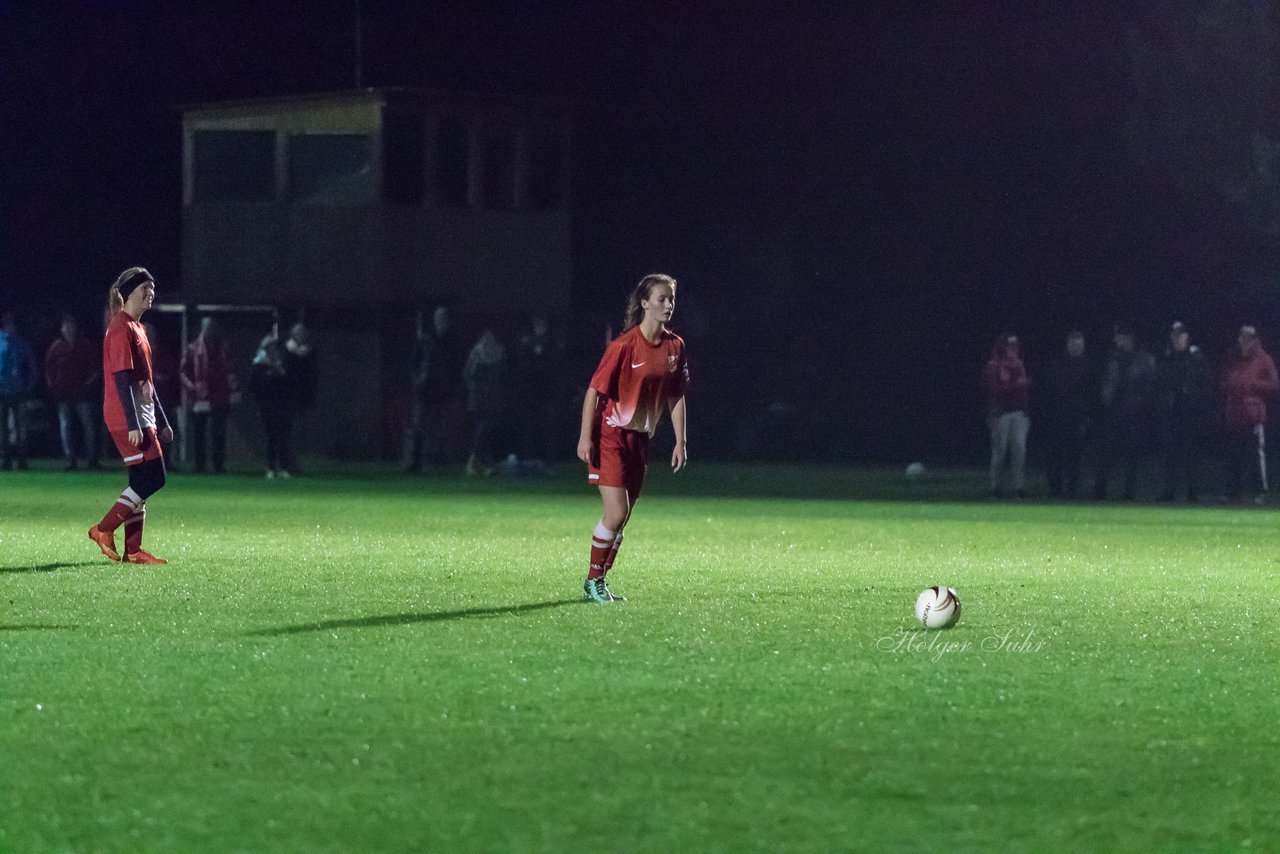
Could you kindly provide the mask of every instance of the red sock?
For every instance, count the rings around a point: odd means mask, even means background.
[[[604,562],[602,568],[602,575],[606,575],[612,567],[623,539],[623,531],[619,530],[615,536],[612,545]]]
[[[141,549],[145,519],[145,505],[140,505],[132,515],[124,521],[125,535],[125,554],[133,554]]]
[[[595,579],[603,576],[607,570],[606,563],[613,548],[615,533],[604,526],[602,522],[597,525],[593,535],[590,556],[590,566],[588,579]]]
[[[97,527],[102,531],[108,533],[112,532],[134,514],[136,507],[142,504],[142,499],[130,488],[126,488],[117,501],[105,515]]]

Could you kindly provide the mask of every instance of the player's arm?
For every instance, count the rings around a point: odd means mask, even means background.
[[[113,373],[115,389],[128,427],[128,440],[135,445],[140,445],[142,441],[142,432],[134,398],[131,370],[120,370]]]
[[[590,464],[594,454],[594,449],[592,440],[595,415],[598,399],[598,393],[594,387],[588,387],[584,399],[580,425],[580,433],[577,448],[577,456],[581,461]]]
[[[687,412],[686,396],[682,395],[670,407],[672,424],[675,436],[675,445],[672,457],[672,469],[677,472],[684,468],[687,463],[687,444],[686,440]]]
[[[152,398],[155,409],[157,423],[159,427],[158,436],[162,442],[168,443],[172,442],[174,434],[173,430],[153,385],[152,388]]]

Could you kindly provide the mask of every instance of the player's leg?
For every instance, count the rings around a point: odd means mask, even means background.
[[[163,456],[146,460],[130,470],[130,486],[142,499],[131,516],[125,520],[125,551],[123,557],[124,562],[150,564],[162,564],[167,562],[142,549],[142,542],[146,511],[144,502],[166,484],[166,474]]]
[[[106,513],[100,522],[89,529],[88,535],[98,546],[105,556],[112,560],[121,560],[115,546],[114,531],[128,519],[132,517],[144,501],[130,485],[121,494]]]
[[[620,487],[602,486],[600,490],[603,510],[601,521],[593,533],[591,563],[588,584],[595,584],[595,595],[587,594],[597,601],[613,601],[623,599],[608,590],[606,576],[615,559],[623,537],[623,531],[628,520],[633,506],[628,490]]]
[[[629,432],[624,435],[622,459],[623,463],[622,467],[626,512],[617,526],[612,547],[604,562],[602,577],[606,579],[616,559],[623,541],[625,528],[643,489],[648,460],[650,440],[647,434]],[[612,599],[625,601],[625,597],[619,596],[610,590],[606,582],[605,591]]]
[[[129,485],[116,500],[99,523],[89,529],[88,535],[106,556],[114,561],[122,559],[115,546],[114,533],[117,528],[129,522],[126,532],[126,540],[132,532],[140,545],[141,528],[139,511],[146,499],[164,484],[163,458],[155,430],[146,430],[141,445],[135,445],[129,441],[127,433],[114,431],[111,435],[129,471]]]
[[[606,592],[603,581],[618,538],[631,510],[626,489],[622,487],[601,485],[599,489],[602,501],[602,515],[592,535],[589,572],[584,588],[585,597],[600,602],[612,601]]]

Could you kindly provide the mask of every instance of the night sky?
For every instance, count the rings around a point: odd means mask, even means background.
[[[574,301],[583,318],[616,313],[629,285],[645,272],[667,270],[683,282],[676,329],[687,323],[710,413],[758,413],[777,401],[773,416],[750,417],[767,441],[745,437],[743,447],[824,449],[854,458],[901,459],[969,451],[982,443],[976,377],[994,334],[1012,328],[1027,340],[1032,365],[1054,354],[1069,324],[1083,325],[1098,356],[1109,324],[1123,318],[1158,352],[1169,320],[1184,319],[1211,354],[1223,350],[1240,321],[1256,322],[1271,350],[1280,350],[1276,271],[1280,253],[1280,17],[1273,3],[781,3],[420,3],[362,0],[365,86],[419,86],[560,96],[576,105]],[[148,265],[162,282],[180,279],[180,104],[353,87],[353,3],[348,0],[229,2],[0,2],[1,150],[0,302],[21,309],[30,328],[54,310],[95,308],[114,274],[132,262]]]

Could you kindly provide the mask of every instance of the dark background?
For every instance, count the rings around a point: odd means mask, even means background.
[[[551,94],[572,101],[576,111],[574,301],[583,318],[619,314],[629,286],[647,271],[670,271],[683,283],[674,327],[689,339],[696,373],[693,444],[714,453],[899,461],[980,455],[983,442],[976,378],[994,335],[1016,329],[1027,343],[1031,370],[1055,353],[1070,325],[1082,325],[1098,358],[1114,320],[1133,322],[1149,348],[1160,353],[1169,321],[1182,318],[1211,355],[1226,349],[1239,322],[1256,322],[1266,343],[1278,340],[1277,262],[1280,258],[1280,15],[1270,2],[1023,3],[420,3],[362,0],[363,84]],[[261,0],[257,2],[0,2],[0,218],[0,304],[16,307],[41,349],[63,308],[92,318],[111,279],[124,266],[144,262],[163,283],[180,280],[180,104],[347,88],[355,85],[352,0]]]

